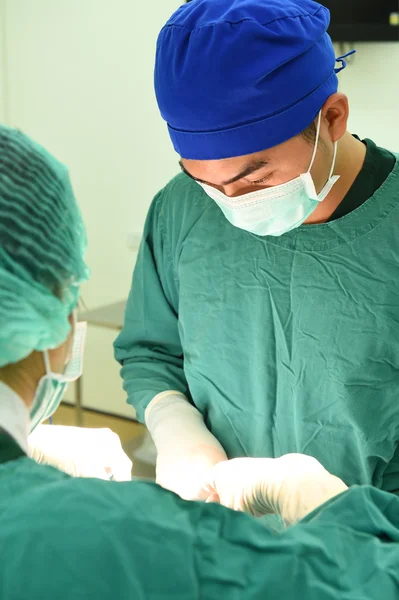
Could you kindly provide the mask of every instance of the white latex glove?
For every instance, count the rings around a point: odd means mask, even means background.
[[[188,400],[184,395],[177,392],[166,392],[155,397],[146,409],[145,420],[158,452],[156,468],[156,480],[159,485],[174,492],[186,500],[205,500],[210,495],[202,488],[210,470],[219,462],[228,459],[221,445],[206,427],[201,414]]]
[[[75,477],[90,477],[102,479],[114,479],[118,481],[131,481],[132,463],[124,452],[118,435],[109,429],[97,429],[52,425],[39,425],[28,438],[29,456],[41,464],[49,464]]]
[[[287,525],[293,524],[336,495],[348,489],[342,480],[330,474],[315,458],[300,454],[289,454],[276,459],[254,458],[240,458],[221,463],[215,466],[208,479],[206,488],[209,493],[208,501],[218,502],[237,511],[244,511],[258,517],[275,513],[279,514]]]

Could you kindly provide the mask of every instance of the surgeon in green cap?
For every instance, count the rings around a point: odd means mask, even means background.
[[[336,57],[328,32],[329,11],[313,0],[195,0],[181,7],[168,21],[158,38],[155,71],[155,92],[183,171],[157,194],[149,210],[122,331],[115,346],[128,399],[147,426],[158,450],[157,481],[187,499],[209,499],[209,471],[222,460],[248,457],[276,458],[293,452],[313,456],[349,486],[367,484],[394,494],[399,492],[399,171],[398,156],[368,140],[360,140],[348,131],[349,102],[338,90],[337,74],[345,65],[345,57]]]

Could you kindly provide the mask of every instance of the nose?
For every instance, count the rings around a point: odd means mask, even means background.
[[[250,186],[241,181],[234,183],[223,186],[223,193],[227,196],[232,198],[240,196],[254,190],[249,190]]]

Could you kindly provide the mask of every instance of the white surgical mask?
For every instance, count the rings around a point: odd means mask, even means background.
[[[339,177],[333,175],[335,167],[337,151],[337,142],[335,142],[332,166],[327,183],[318,195],[311,175],[311,171],[316,155],[320,135],[321,115],[320,111],[318,120],[316,140],[311,162],[308,171],[295,179],[283,184],[235,197],[226,196],[223,192],[205,184],[199,183],[204,190],[219,206],[230,223],[236,227],[261,236],[279,236],[300,226],[314,211],[320,202],[326,198]]]
[[[46,373],[41,379],[38,384],[33,402],[30,410],[31,428],[31,432],[38,425],[50,417],[58,407],[69,383],[76,381],[82,374],[84,349],[87,327],[87,323],[81,322],[75,324],[73,341],[71,346],[70,359],[67,364],[64,373],[62,374],[52,372],[49,357],[48,351],[44,351],[44,358]]]

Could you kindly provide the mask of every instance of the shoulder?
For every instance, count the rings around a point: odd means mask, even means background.
[[[144,237],[149,234],[153,239],[164,242],[173,256],[178,255],[181,247],[188,236],[198,235],[202,238],[204,233],[202,228],[196,226],[204,223],[203,218],[214,218],[214,213],[219,210],[216,205],[197,183],[185,174],[181,173],[175,177],[155,196],[147,216]]]
[[[13,583],[19,579],[27,585],[31,592],[31,597],[51,598],[92,597],[98,598],[157,597],[176,591],[176,597],[194,597],[193,592],[197,583],[191,567],[195,559],[196,548],[195,541],[197,524],[200,520],[201,505],[184,503],[176,496],[151,483],[141,482],[119,483],[85,479],[59,478],[55,470],[45,469],[40,483],[27,476],[23,487],[4,512],[0,510],[0,548],[8,548],[0,564],[0,597],[25,597],[11,592]]]
[[[172,197],[176,194],[189,195],[197,195],[201,196],[204,192],[197,182],[192,179],[184,173],[179,173],[167,183],[163,189],[163,192],[166,197]]]
[[[197,183],[185,174],[181,173],[172,179],[161,191],[158,195],[157,200],[159,207],[160,213],[165,222],[168,223],[172,220],[176,223],[176,219],[182,223],[196,220],[206,210],[215,203],[211,200]]]

